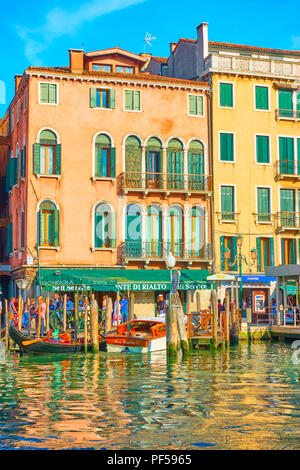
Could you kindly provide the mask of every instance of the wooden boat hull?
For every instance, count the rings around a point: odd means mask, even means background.
[[[117,335],[113,335],[106,338],[107,352],[113,352],[120,353],[124,352],[141,353],[146,353],[164,350],[166,350],[166,336],[162,337],[153,339],[146,339],[138,337],[133,336],[127,337]]]
[[[23,335],[15,326],[13,322],[11,322],[9,328],[9,334],[12,340],[17,344],[18,344],[21,351],[34,353],[39,354],[52,354],[71,353],[84,351],[84,343],[69,344],[59,343],[55,343],[40,341],[36,341],[28,345],[23,344],[24,341],[35,340],[35,338],[33,337]],[[90,347],[90,345],[87,346]]]

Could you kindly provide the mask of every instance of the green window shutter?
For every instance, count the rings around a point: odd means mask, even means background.
[[[140,91],[134,91],[133,97],[134,105],[133,109],[136,110],[140,110]]]
[[[280,172],[286,174],[294,174],[294,138],[280,137],[279,140],[279,150],[280,168]]]
[[[42,246],[45,244],[45,215],[43,211],[41,209],[39,212],[39,245]]]
[[[224,247],[224,236],[221,236],[220,239],[220,245],[221,261],[221,270],[224,271],[225,269],[225,264]]]
[[[125,90],[125,96],[124,94],[125,102],[125,110],[133,110],[133,92],[130,90]]]
[[[12,186],[16,185],[18,182],[18,164],[19,159],[16,157],[17,158],[12,158],[11,161],[12,166],[11,173],[12,182]]]
[[[274,240],[273,238],[269,238],[269,242],[270,256],[270,266],[274,266],[275,262],[274,255]]]
[[[61,144],[57,144],[56,147],[56,174],[59,175],[61,174]]]
[[[261,241],[261,237],[257,237],[256,240],[257,258],[257,266],[258,272],[261,272]]]
[[[269,136],[256,136],[256,149],[257,163],[270,163],[269,141]]]
[[[114,89],[110,89],[109,96],[109,106],[111,109],[115,109],[115,91]]]
[[[225,107],[233,107],[233,85],[228,83],[220,83],[220,106]]]
[[[6,251],[7,257],[11,252],[12,254],[12,222],[11,222],[7,224],[6,235]]]
[[[221,189],[221,212],[234,212],[234,187],[230,186],[222,186]]]
[[[188,100],[189,98],[189,114],[194,115],[196,115],[196,104],[197,106],[196,99],[197,97],[194,95],[189,95]]]
[[[280,189],[280,210],[284,212],[294,212],[295,210],[295,205],[294,190],[284,189]]]
[[[257,188],[257,203],[258,207],[257,207],[259,215],[260,214],[269,214],[270,212],[270,190],[267,188]]]
[[[102,231],[99,227],[99,224],[102,224],[102,214],[99,214],[95,213],[95,217],[94,234],[94,238],[95,248],[102,248],[103,244],[102,235]]]
[[[100,145],[96,145],[95,148],[95,175],[96,177],[100,177],[103,176],[102,173],[102,148]]]
[[[286,264],[285,255],[285,244],[284,239],[281,239],[281,264]]]
[[[59,211],[56,209],[55,208],[54,215],[54,246],[59,246]]]
[[[278,91],[279,95],[278,101],[279,105],[279,115],[283,117],[293,117],[293,91],[291,90],[282,89]]]
[[[25,150],[21,149],[20,154],[20,176],[23,177],[24,177],[24,151]]]
[[[39,143],[35,143],[33,146],[33,170],[34,174],[39,174],[40,172],[40,145]]]
[[[52,104],[56,104],[57,102],[57,85],[55,84],[49,84],[49,103]]]
[[[115,148],[111,148],[110,151],[110,175],[111,177],[115,177],[116,175],[116,150]]]
[[[197,115],[201,115],[202,117],[203,113],[203,96],[197,96]]]
[[[267,110],[269,109],[268,94],[268,87],[256,86],[255,89],[256,109],[263,110]]]
[[[221,133],[220,136],[220,157],[221,161],[234,161],[234,138],[233,134],[229,133]]]
[[[43,103],[49,103],[49,84],[45,83],[40,83],[40,102]]]
[[[117,237],[116,230],[116,212],[112,212],[110,215],[110,246],[111,248],[115,248],[116,246],[116,241]]]
[[[90,107],[94,108],[97,107],[96,94],[97,96],[97,89],[96,87],[92,87],[91,89],[90,87]]]
[[[232,238],[232,253],[233,261],[236,257],[237,253],[237,238],[238,237],[234,236]],[[233,266],[233,270],[236,271],[237,271],[238,267],[237,260],[236,260]]]

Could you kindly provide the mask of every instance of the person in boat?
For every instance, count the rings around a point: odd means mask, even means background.
[[[116,326],[117,324],[117,300],[115,300],[113,310],[113,326]],[[120,310],[120,307],[119,308],[119,324],[122,323],[122,318]],[[120,303],[118,304],[120,305]]]
[[[122,319],[122,323],[128,321],[128,300],[124,297],[126,296],[121,296],[120,305],[120,311]]]
[[[15,325],[17,326],[18,314],[17,305],[15,297],[11,297],[10,300],[8,308],[9,317],[13,316],[14,318]]]
[[[161,293],[158,297],[157,304],[157,315],[160,316],[165,314],[165,302],[164,297]]]
[[[40,307],[41,325],[40,335],[43,336],[44,334],[45,321],[46,307],[46,303],[42,296],[39,296],[38,299],[41,302]]]

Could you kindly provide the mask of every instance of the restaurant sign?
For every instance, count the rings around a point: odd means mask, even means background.
[[[51,290],[55,291],[66,292],[72,292],[85,291],[89,291],[93,288],[91,286],[87,285],[51,285]]]
[[[116,285],[117,289],[122,291],[126,290],[137,291],[159,291],[170,290],[170,283],[121,283]],[[189,283],[185,282],[185,283],[180,282],[177,288],[179,290],[206,290],[210,288],[210,283],[208,284],[205,282],[201,283],[192,283],[194,282]]]

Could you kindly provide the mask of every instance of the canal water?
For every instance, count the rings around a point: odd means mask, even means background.
[[[0,449],[233,449],[300,449],[300,365],[291,357],[297,357],[290,344],[263,342],[251,344],[244,343],[226,350],[196,352],[187,358],[166,359],[165,353],[155,353],[151,357],[131,354],[67,355],[50,357],[10,354],[0,359]]]

